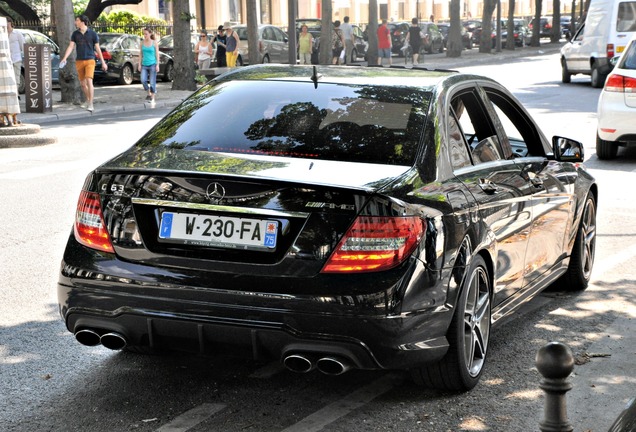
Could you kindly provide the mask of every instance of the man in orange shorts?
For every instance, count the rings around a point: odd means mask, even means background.
[[[76,46],[77,52],[76,67],[82,90],[86,98],[85,107],[88,111],[93,112],[93,100],[94,92],[93,81],[95,68],[96,52],[101,62],[102,69],[106,71],[108,67],[103,57],[101,49],[99,45],[99,37],[93,30],[88,27],[90,21],[87,16],[83,15],[75,18],[75,25],[77,29],[73,33],[67,49],[64,56],[60,61],[59,67],[63,69],[66,64],[66,60]]]

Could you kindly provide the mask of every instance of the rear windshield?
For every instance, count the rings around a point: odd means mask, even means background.
[[[255,81],[229,81],[207,87],[195,94],[165,118],[137,143],[138,147],[167,146],[176,149],[255,155],[264,155],[412,166],[414,162],[422,130],[428,110],[430,93],[410,88],[319,83],[316,90],[312,82]]]

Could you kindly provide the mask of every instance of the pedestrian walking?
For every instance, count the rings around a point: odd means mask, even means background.
[[[418,18],[413,18],[407,34],[405,42],[409,45],[412,52],[413,65],[417,65],[420,51],[423,43],[424,36],[418,22]]]
[[[216,44],[216,63],[217,67],[227,67],[226,54],[226,48],[227,38],[225,34],[225,30],[223,25],[219,25],[217,29],[217,34],[214,38],[212,42]]]
[[[345,51],[344,63],[349,64],[352,60],[352,55],[354,44],[353,25],[349,24],[350,18],[349,16],[345,16],[343,20],[344,21],[340,28],[343,34]]]
[[[71,34],[71,39],[64,55],[60,61],[59,68],[63,69],[66,64],[66,60],[76,47],[76,67],[82,90],[86,100],[81,106],[91,112],[94,110],[93,104],[94,90],[93,83],[96,59],[95,54],[100,58],[102,70],[107,71],[108,67],[104,59],[99,43],[99,37],[93,30],[89,28],[90,21],[86,15],[82,15],[75,18],[75,25],[77,29]]]
[[[331,40],[332,44],[332,64],[339,64],[340,58],[343,52],[344,48],[344,40],[342,32],[340,28],[340,21],[336,20],[334,23],[334,27]]]
[[[206,32],[202,31],[200,35],[200,39],[195,46],[195,50],[196,62],[199,69],[209,69],[212,56],[212,43],[209,42]]]
[[[0,28],[0,126],[18,125],[20,123],[16,117],[20,112],[20,105],[18,99],[18,91],[9,44],[8,26],[4,25],[4,18],[0,17],[2,25]]]
[[[223,26],[226,32],[226,59],[227,67],[232,68],[236,67],[236,63],[239,53],[239,39],[238,35],[231,27],[230,22],[225,22]]]
[[[392,64],[392,56],[391,58],[392,44],[391,35],[387,25],[387,19],[382,19],[382,24],[378,28],[377,32],[378,46],[378,65],[382,66],[383,62],[383,58],[388,59],[388,65],[391,66]]]
[[[18,90],[21,86],[23,57],[25,39],[21,32],[14,29],[12,18],[7,18],[7,27],[10,53],[15,79]],[[20,98],[18,94],[18,99]]]
[[[159,48],[154,34],[150,28],[143,28],[143,38],[140,44],[139,58],[141,59],[138,68],[141,74],[141,81],[144,89],[148,94],[145,100],[152,103],[155,103],[156,88],[156,78],[160,68],[159,63]]]
[[[308,32],[308,25],[301,25],[301,32],[299,36],[299,54],[300,64],[311,64],[311,59],[313,44],[313,38],[312,34]]]

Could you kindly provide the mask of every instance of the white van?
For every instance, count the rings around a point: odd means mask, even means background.
[[[615,55],[621,55],[632,35],[636,33],[636,0],[591,0],[587,16],[583,25],[576,33],[573,39],[561,48],[562,82],[568,84],[571,80],[571,75],[580,74],[590,75],[592,87],[602,88],[608,75],[612,68],[609,61]]]

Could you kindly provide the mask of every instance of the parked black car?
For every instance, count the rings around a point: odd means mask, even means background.
[[[515,46],[520,47],[524,46],[529,45],[531,39],[531,35],[529,30],[527,24],[526,20],[522,19],[514,19],[514,35]],[[507,30],[507,21],[505,25],[502,29],[501,39],[502,47],[506,46],[508,33]]]
[[[540,38],[547,38],[551,37],[552,27],[552,17],[540,17]],[[534,22],[534,18],[528,23],[528,27],[531,33],[532,33]]]
[[[419,24],[421,31],[425,36],[424,42],[422,46],[422,50],[430,54],[434,52],[440,53],[444,52],[444,40],[442,34],[438,28],[437,24],[430,22],[420,22]]]
[[[404,51],[402,49],[408,33],[410,25],[410,23],[406,22],[388,22],[387,27],[390,31],[392,43],[392,53],[397,53],[399,57],[404,55]]]
[[[58,286],[59,310],[67,328],[83,344],[145,353],[167,349],[248,356],[260,360],[277,359],[292,371],[337,375],[351,368],[410,370],[416,382],[443,389],[466,390],[476,386],[488,359],[490,328],[556,280],[560,289],[582,290],[590,280],[595,251],[597,185],[583,165],[583,144],[560,136],[548,140],[520,103],[500,84],[488,78],[450,72],[392,68],[268,65],[240,67],[209,82],[161,120],[132,147],[90,172],[80,193],[74,225],[64,252]]]
[[[438,23],[437,26],[439,30],[443,37],[444,49],[448,49],[448,41],[450,30],[450,23]],[[460,26],[460,30],[462,43],[463,48],[467,49],[471,49],[473,44],[469,33],[464,26]]]
[[[97,58],[94,78],[96,82],[106,80],[117,80],[119,84],[131,85],[135,79],[139,79],[140,74],[137,67],[140,61],[139,54],[139,49],[142,38],[136,35],[115,33],[99,33],[100,46],[104,59],[108,65],[108,69],[105,73],[101,68],[101,61]],[[172,57],[165,53],[160,51],[160,70],[157,77],[165,81],[171,81],[173,78],[174,64]]]

